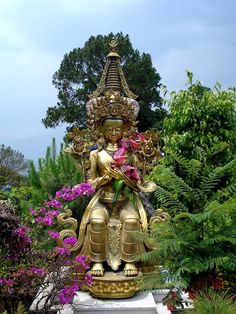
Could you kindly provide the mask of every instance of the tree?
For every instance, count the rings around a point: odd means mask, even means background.
[[[4,144],[0,145],[0,183],[5,184],[5,183],[10,184],[19,184],[22,180],[22,174],[24,174],[28,168],[28,161],[23,154],[18,151],[13,149],[9,146],[5,146]]]
[[[189,71],[187,74],[188,77],[187,88],[188,89],[170,93],[171,97],[167,101],[170,110],[169,114],[164,123],[164,138],[165,145],[164,149],[166,154],[165,163],[173,166],[172,158],[168,155],[174,153],[180,154],[187,159],[194,159],[199,160],[208,159],[208,165],[219,165],[224,164],[234,158],[236,146],[236,113],[235,109],[236,97],[236,92],[235,88],[230,88],[222,91],[219,83],[216,84],[214,89],[212,90],[202,85],[200,81],[193,82],[193,74]],[[211,159],[207,158],[209,154],[213,157]],[[211,155],[214,150],[215,154]],[[216,153],[220,150],[220,154]]]
[[[54,138],[50,147],[47,147],[45,158],[40,158],[38,161],[38,170],[32,161],[30,162],[29,173],[30,184],[33,189],[30,201],[31,202],[27,201],[28,207],[37,205],[41,203],[45,199],[50,196],[54,196],[57,191],[64,187],[72,186],[72,187],[80,183],[84,179],[83,176],[81,166],[72,156],[64,151],[64,147],[62,144],[59,153],[57,156],[56,149],[56,143]],[[73,216],[80,221],[83,211],[87,204],[87,199],[83,198],[74,201],[70,203],[70,208],[73,212]],[[22,201],[16,205],[26,208],[25,204]],[[12,193],[14,198],[14,194]]]
[[[103,70],[108,52],[109,43],[115,34],[111,33],[106,36],[99,35],[95,37],[91,36],[85,44],[83,48],[76,48],[64,56],[59,69],[55,73],[53,77],[53,84],[58,90],[58,100],[57,106],[49,107],[47,111],[46,116],[42,121],[46,127],[55,127],[63,122],[69,123],[71,127],[77,126],[82,127],[86,127],[86,114],[85,105],[88,99],[87,96],[95,90]],[[161,99],[158,88],[160,87],[160,76],[152,65],[152,61],[150,55],[146,53],[140,54],[138,50],[134,50],[131,43],[128,35],[124,36],[121,32],[115,35],[118,41],[118,47],[125,76],[131,91],[139,96],[141,108],[139,118],[139,130],[143,131],[153,126],[160,127],[167,112],[163,109]]]
[[[167,100],[170,108],[169,116],[165,119],[164,130],[165,156],[151,174],[149,179],[157,183],[157,189],[154,193],[154,207],[161,207],[171,215],[171,222],[154,226],[149,235],[140,235],[141,240],[147,240],[154,245],[155,249],[143,255],[141,259],[145,261],[154,261],[168,270],[168,274],[178,280],[180,285],[195,293],[198,289],[212,287],[216,290],[223,288],[230,288],[232,293],[235,293],[236,257],[235,225],[236,221],[236,160],[235,156],[236,138],[236,118],[235,107],[236,93],[233,87],[222,92],[219,84],[212,90],[203,86],[200,81],[193,82],[191,73],[189,71],[187,89],[171,93],[171,97]],[[155,285],[160,280],[153,274],[144,280],[145,286]]]

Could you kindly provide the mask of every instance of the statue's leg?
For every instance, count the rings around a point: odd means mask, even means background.
[[[134,262],[134,259],[138,252],[138,244],[134,237],[133,233],[136,231],[140,230],[140,221],[137,213],[133,207],[132,204],[129,203],[122,211],[120,216],[122,221],[121,245],[121,259],[126,262],[125,263],[124,272],[125,276],[136,276],[138,272]]]
[[[94,276],[103,276],[104,274],[103,262],[106,260],[106,252],[107,230],[107,213],[105,208],[98,208],[93,211],[90,218],[90,222],[88,226],[89,245],[89,249],[91,260],[94,262],[91,270],[91,274]]]

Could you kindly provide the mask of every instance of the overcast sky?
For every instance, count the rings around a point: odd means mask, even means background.
[[[202,81],[206,86],[213,87],[216,81],[220,81],[225,88],[236,83],[236,0],[228,0],[106,0],[0,0],[0,138],[1,142],[14,148],[23,150],[27,157],[32,158],[32,152],[28,151],[33,149],[35,155],[44,152],[48,139],[55,135],[58,139],[63,134],[65,126],[52,130],[45,129],[40,120],[45,117],[47,108],[56,104],[57,100],[57,91],[51,83],[52,76],[59,66],[64,54],[77,47],[83,47],[86,40],[92,35],[122,32],[129,35],[134,48],[142,52],[150,53],[155,67],[162,77],[162,82],[171,90],[177,90],[185,87],[186,76],[185,70],[192,70],[196,78]],[[19,142],[32,139],[33,136],[35,146],[19,146]]]

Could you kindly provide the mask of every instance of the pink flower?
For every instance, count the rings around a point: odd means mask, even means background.
[[[1,279],[0,280],[0,284],[4,284],[11,287],[15,284],[15,281],[12,279],[7,279],[3,278]]]
[[[51,238],[56,239],[60,237],[60,234],[57,232],[49,230],[48,233],[51,237]]]
[[[125,156],[126,150],[124,147],[122,147],[116,151],[113,157],[113,158],[118,166],[124,165],[123,164],[124,162],[127,158],[126,154]]]
[[[54,222],[52,218],[48,216],[45,216],[44,218],[43,216],[42,223],[45,225],[51,226],[54,225]]]
[[[25,237],[27,232],[31,230],[30,228],[23,226],[16,228],[13,232],[14,235],[18,235],[16,236],[23,238],[21,237]]]
[[[32,243],[32,239],[30,237],[26,236],[25,236],[21,238],[21,244],[20,242],[21,246],[21,247],[30,245]]]
[[[49,211],[45,213],[45,216],[48,217],[54,218],[58,216],[60,213],[60,211],[56,210],[51,210],[53,211]]]
[[[58,256],[69,255],[71,254],[70,250],[68,248],[56,247],[54,249],[54,256]]]
[[[49,207],[51,207],[57,209],[61,209],[63,206],[61,201],[54,199],[52,199],[44,204]]]
[[[20,269],[18,270],[17,271],[17,272],[12,274],[13,277],[16,278],[21,277],[21,276],[26,274],[26,271],[24,269]]]
[[[120,143],[121,143],[121,147],[122,147],[127,151],[129,147],[129,142],[128,144],[127,140],[122,139]]]
[[[76,264],[78,264],[79,268],[80,271],[84,270],[89,269],[90,261],[89,257],[81,255],[77,255],[79,256],[76,256],[75,261]]]
[[[66,260],[64,263],[64,265],[69,266],[75,265],[74,264],[74,262],[70,260]]]
[[[136,181],[140,180],[140,177],[137,169],[134,167],[128,164],[126,164],[122,166],[122,169],[125,175],[131,179],[135,180]]]
[[[38,223],[42,222],[43,220],[43,218],[41,217],[36,217],[35,222]]]
[[[83,182],[77,186],[72,188],[72,192],[74,193],[75,197],[81,196],[84,195],[88,196],[94,193],[95,191],[94,187],[90,184],[85,182]]]
[[[77,238],[72,236],[72,237],[65,238],[64,241],[63,239],[64,244],[74,245],[77,241]]]
[[[56,197],[59,198],[60,198],[65,201],[71,201],[75,199],[75,195],[72,193],[72,189],[69,187],[63,187],[61,190],[56,192]]]
[[[129,140],[130,145],[133,150],[138,150],[140,148],[140,144],[134,140],[132,139]]]
[[[29,208],[28,210],[29,212],[32,216],[36,216],[37,214],[37,213],[33,208]]]
[[[71,285],[66,287],[59,292],[59,299],[62,304],[66,304],[70,303],[73,299],[74,296],[79,289],[77,281]]]
[[[91,184],[84,182],[72,188],[68,187],[65,187],[60,190],[61,191],[56,192],[56,196],[59,198],[60,198],[65,201],[72,201],[81,196],[88,196],[94,193],[95,191],[94,187]]]
[[[145,140],[145,138],[143,134],[139,133],[136,135],[137,140],[141,142],[144,142]]]
[[[42,268],[32,267],[31,270],[32,273],[40,277],[45,275],[45,270]]]

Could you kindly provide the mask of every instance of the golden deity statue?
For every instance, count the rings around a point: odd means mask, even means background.
[[[96,193],[91,200],[84,213],[78,233],[78,241],[72,248],[77,254],[89,256],[92,262],[92,266],[90,272],[93,276],[94,280],[91,290],[93,294],[99,297],[129,297],[137,291],[137,283],[132,279],[143,271],[135,261],[135,257],[146,250],[145,244],[137,241],[133,235],[136,231],[146,231],[148,227],[147,215],[138,192],[153,192],[156,187],[154,183],[145,181],[143,177],[157,162],[159,155],[156,137],[150,132],[139,134],[137,130],[137,118],[139,111],[139,103],[134,99],[138,97],[130,91],[126,82],[120,63],[120,57],[116,49],[117,42],[111,41],[111,49],[99,84],[95,92],[91,94],[87,106],[89,136],[84,131],[78,131],[73,138],[73,144],[66,150],[79,160],[83,167],[86,180],[96,189]],[[71,224],[71,227],[61,232],[60,244],[63,245],[63,238],[72,235],[76,235],[77,224],[69,209],[59,216],[59,222],[64,225]],[[92,143],[96,143],[96,147],[91,150]]]

